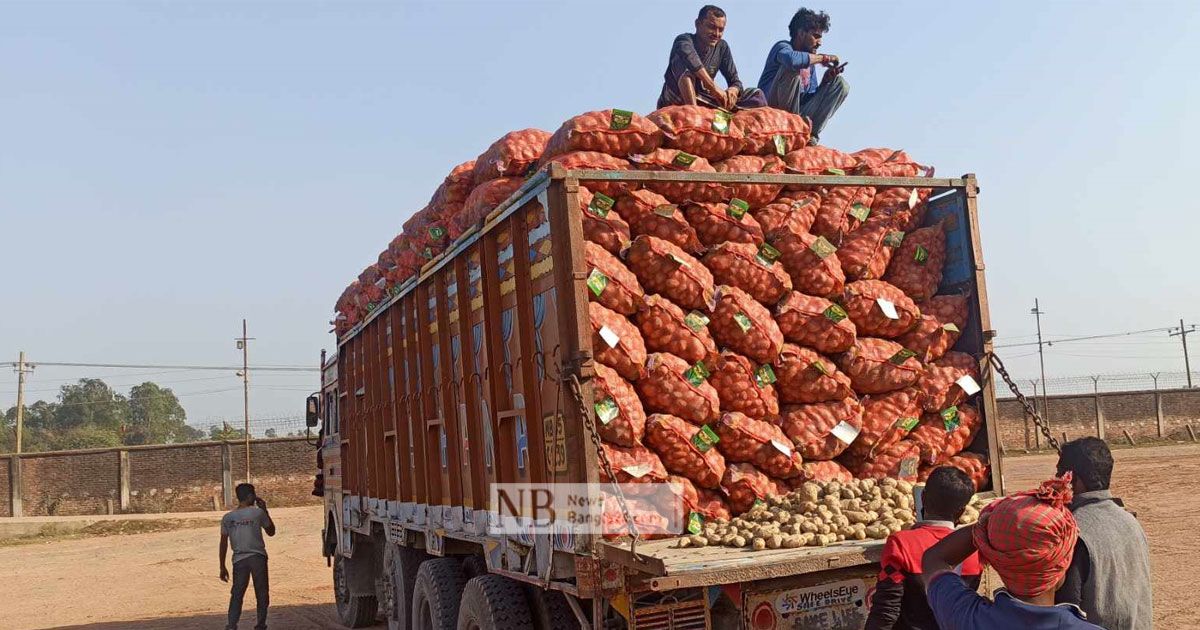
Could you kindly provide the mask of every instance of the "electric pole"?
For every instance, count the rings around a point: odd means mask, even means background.
[[[1191,325],[1191,328],[1185,327],[1184,320],[1181,318],[1178,332],[1169,332],[1169,336],[1180,336],[1182,341],[1185,364],[1185,370],[1187,373],[1187,386],[1189,389],[1193,387],[1188,352],[1187,339],[1187,335],[1196,331],[1195,325]]]
[[[1048,403],[1047,396],[1048,384],[1045,376],[1044,357],[1042,333],[1040,325],[1040,316],[1045,313],[1040,310],[1038,298],[1035,298],[1035,306],[1030,312],[1035,315],[1037,323],[1038,348],[1042,387],[1042,409],[1043,419],[1046,423],[1048,428]]]
[[[17,455],[22,453],[24,403],[24,392],[27,373],[32,372],[34,366],[25,364],[25,353],[21,351],[14,371],[18,374],[18,384],[16,410],[15,443],[15,451]]]
[[[243,325],[242,336],[235,339],[237,343],[237,348],[241,350],[243,355],[243,368],[239,375],[242,376],[244,395],[244,431],[246,467],[246,482],[251,483],[251,454],[250,449],[251,443],[249,404],[249,382],[248,359],[248,341],[255,339],[247,337],[247,321],[243,319]]]

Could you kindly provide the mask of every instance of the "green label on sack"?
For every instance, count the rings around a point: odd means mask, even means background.
[[[633,112],[625,110],[613,109],[612,111],[610,127],[613,130],[621,130],[626,128],[631,124],[632,120]]]
[[[822,236],[820,236],[810,245],[810,249],[821,259],[824,259],[837,251],[836,247]]]
[[[889,358],[889,362],[890,362],[896,365],[901,365],[909,359],[915,356],[915,352],[906,348],[904,348],[899,351]]]
[[[892,231],[885,236],[883,240],[883,245],[893,248],[899,247],[903,241],[906,233],[899,231]]]
[[[425,247],[422,252],[422,256],[428,260],[433,258],[433,253],[431,247]]]
[[[703,516],[695,512],[690,512],[687,519],[687,525],[686,529],[688,533],[695,535],[700,534],[703,530],[704,521]]]
[[[697,311],[692,311],[684,317],[684,322],[691,330],[698,332],[708,325],[710,321],[708,317]]]
[[[915,417],[906,417],[904,418],[900,418],[896,421],[894,426],[905,431],[911,431],[919,422],[919,418]]]
[[[696,161],[697,157],[679,150],[672,161],[676,166],[689,167]]]
[[[619,415],[620,411],[616,401],[610,397],[605,398],[605,399],[595,403],[594,406],[597,416],[603,425],[607,425]]]
[[[692,436],[691,441],[696,448],[701,452],[706,452],[720,441],[716,433],[707,425],[704,425]]]
[[[832,175],[845,176],[846,173],[843,169],[830,167],[825,170],[826,174]]]
[[[668,204],[660,205],[652,209],[654,214],[665,217],[670,217],[674,216],[677,210],[677,206]]]
[[[914,260],[918,263],[923,265],[928,261],[929,253],[927,249],[920,245],[917,245],[914,255]]]
[[[942,326],[943,330],[954,333],[959,333],[960,329],[953,323],[947,323]]]
[[[943,421],[946,432],[952,432],[958,428],[961,423],[959,413],[957,406],[952,406],[941,411],[940,415]]]
[[[847,312],[838,304],[831,304],[828,308],[823,311],[823,316],[835,323],[838,323],[847,318],[848,316]]]
[[[596,297],[600,297],[606,288],[609,281],[608,277],[598,269],[593,269],[587,278],[586,283],[589,288]]]
[[[785,156],[788,151],[787,139],[783,136],[779,134],[775,134],[772,139],[776,154],[780,156]]]
[[[732,316],[735,322],[744,334],[751,329],[753,325],[750,319],[743,312],[737,312]]]
[[[768,364],[764,364],[755,371],[755,381],[758,387],[763,388],[776,382],[777,379],[772,367]]]
[[[860,203],[853,203],[848,213],[850,216],[861,222],[865,222],[870,214],[870,209],[867,205]]]
[[[779,250],[768,244],[765,243],[760,246],[756,257],[759,263],[766,267],[769,267],[777,261],[782,254]]]
[[[731,114],[724,110],[716,110],[714,113],[714,118],[711,126],[713,131],[723,134],[728,134],[731,118]]]
[[[447,231],[443,228],[439,226],[431,226],[428,231],[431,238],[436,241],[440,240],[446,235]]]
[[[752,504],[751,509],[759,507],[764,507],[767,505],[765,501],[761,499],[756,499]]]
[[[827,367],[819,360],[811,363],[810,366],[816,371],[825,376],[829,376],[829,372]]]
[[[400,291],[400,287],[397,285],[393,285],[389,290],[389,294],[393,296],[397,295]]]
[[[603,218],[607,217],[615,202],[612,198],[600,193],[595,193],[591,201],[588,206],[588,211],[594,215]]]
[[[369,302],[367,305],[367,311],[370,312],[374,310],[377,306],[378,305],[374,302]]]
[[[735,198],[730,200],[726,211],[729,216],[740,221],[749,209],[748,203],[746,201]]]
[[[711,374],[702,361],[698,361],[696,364],[688,368],[683,374],[685,379],[694,386],[698,386]]]

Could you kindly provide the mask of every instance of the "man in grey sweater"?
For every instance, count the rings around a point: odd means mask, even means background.
[[[1111,451],[1104,441],[1094,437],[1085,437],[1062,444],[1057,467],[1058,476],[1068,471],[1073,473],[1074,497],[1070,506],[1078,526],[1078,537],[1072,561],[1062,585],[1056,595],[1056,602],[1077,604],[1086,614],[1089,622],[1114,630],[1151,630],[1153,626],[1151,573],[1147,538],[1135,516],[1124,509],[1121,499],[1113,497],[1109,489],[1113,463]]]

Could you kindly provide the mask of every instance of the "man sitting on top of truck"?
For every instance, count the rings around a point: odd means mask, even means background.
[[[959,469],[947,466],[935,469],[929,477],[922,494],[922,513],[918,515],[921,519],[910,529],[897,532],[888,537],[880,562],[881,568],[868,619],[864,630],[936,630],[938,627],[921,582],[923,553],[930,547],[953,532],[957,521],[974,494],[975,487],[970,477]],[[958,570],[963,579],[971,589],[977,589],[982,571],[977,554],[971,554]]]
[[[769,52],[757,87],[765,94],[768,105],[807,117],[812,125],[810,144],[816,145],[820,135],[829,120],[848,96],[848,86],[841,74],[846,64],[840,63],[836,55],[816,53],[823,36],[830,28],[830,17],[824,12],[816,12],[802,7],[789,22],[790,40],[782,40],[773,45]],[[827,67],[818,84],[814,70],[819,64]]]
[[[657,104],[659,108],[674,105],[699,105],[732,111],[739,108],[763,107],[766,103],[762,92],[756,88],[743,90],[729,45],[722,37],[726,24],[726,14],[721,8],[706,4],[700,11],[695,22],[696,32],[682,34],[675,38],[669,56],[668,66],[664,75],[664,85]],[[714,80],[718,71],[723,75],[729,87],[723,91]]]

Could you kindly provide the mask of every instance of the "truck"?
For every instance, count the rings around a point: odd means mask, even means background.
[[[643,541],[602,536],[496,534],[488,525],[497,515],[488,493],[493,484],[601,483],[591,381],[594,373],[579,196],[581,182],[694,182],[931,188],[926,222],[944,220],[947,236],[946,267],[939,293],[968,292],[971,315],[955,348],[980,359],[982,429],[968,449],[988,456],[992,469],[982,497],[1003,495],[1003,465],[991,364],[992,338],[977,211],[978,182],[972,173],[958,178],[571,170],[553,162],[530,176],[516,193],[372,308],[364,319],[338,339],[337,354],[323,365],[322,390],[308,400],[310,423],[321,426],[320,458],[325,512],[321,551],[331,564],[338,617],[347,627],[361,627],[386,618],[389,628],[607,628],[654,629],[733,628],[862,628],[866,615],[884,541],[848,541],[827,546],[757,551],[721,547],[681,548],[671,539]]]

